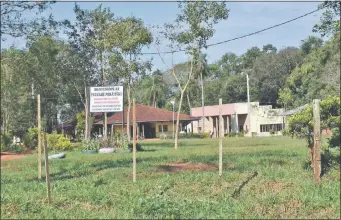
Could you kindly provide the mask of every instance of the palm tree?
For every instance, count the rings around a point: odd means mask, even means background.
[[[203,79],[209,75],[209,66],[207,62],[207,54],[200,54],[197,61],[197,68],[195,76],[198,80],[199,75],[200,76],[201,86],[201,90],[202,112],[203,127],[202,132],[203,134],[205,131],[205,125],[204,102],[204,84]]]
[[[166,101],[166,97],[167,87],[165,83],[161,74],[160,73],[159,75],[157,71],[151,75],[144,77],[141,82],[140,86],[141,90],[137,91],[142,95],[141,100],[148,105],[155,107],[161,107],[160,105]]]

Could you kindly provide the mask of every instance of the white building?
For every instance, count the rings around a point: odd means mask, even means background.
[[[222,104],[222,113],[224,134],[231,132],[244,132],[246,136],[251,136],[252,134],[259,136],[270,136],[270,130],[275,131],[277,135],[281,135],[281,132],[284,126],[283,116],[279,116],[284,112],[284,109],[272,109],[272,105],[260,106],[258,102],[250,102],[250,108],[248,103],[240,103]],[[214,106],[204,106],[205,124],[205,132],[213,131],[216,138],[219,133],[219,104]],[[201,119],[198,121],[193,121],[191,126],[193,129],[193,133],[200,133],[203,129],[203,120]],[[200,107],[191,109],[191,116],[196,117],[202,117],[203,113],[202,107]]]

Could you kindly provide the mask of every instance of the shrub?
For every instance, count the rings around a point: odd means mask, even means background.
[[[272,136],[273,135],[276,133],[274,130],[269,130],[269,132]]]
[[[336,128],[332,129],[332,136],[329,138],[328,143],[330,148],[334,148],[337,147],[341,148],[340,139],[340,132],[339,128]]]
[[[136,151],[143,151],[141,144],[137,143],[136,144]],[[131,153],[133,150],[133,145],[131,142],[128,146],[130,147],[128,147]]]
[[[84,150],[94,150],[98,151],[100,147],[100,140],[96,139],[91,139],[87,140],[84,140],[82,141],[82,145]]]
[[[231,137],[236,137],[237,133],[235,132],[229,132],[228,136]]]
[[[251,132],[252,136],[252,137],[256,137],[257,136],[257,132]]]
[[[128,141],[128,136],[124,134],[122,139],[122,135],[121,132],[117,131],[114,135],[109,138],[111,139],[104,142],[104,145],[102,146],[115,147],[124,149],[128,149],[129,139]]]
[[[6,148],[6,151],[10,152],[19,153],[17,154],[23,153],[24,149],[22,145],[18,144],[14,144],[12,145],[11,145]]]
[[[210,134],[208,132],[204,132],[206,133],[203,133],[202,138],[209,138]]]
[[[13,135],[9,133],[5,132],[6,133],[2,133],[1,136],[1,151],[8,151],[9,148],[11,144],[13,137]]]
[[[238,132],[237,135],[239,137],[244,137],[244,132]]]
[[[180,139],[195,138],[199,138],[197,139],[201,138],[204,138],[206,133],[202,134],[203,133],[186,133],[182,134],[179,134],[178,138]],[[206,136],[209,137],[209,135]]]
[[[57,132],[55,131],[51,134],[47,134],[46,136],[48,149],[50,149],[53,151],[57,151],[72,150],[73,148],[73,146],[68,138],[65,137],[61,134],[57,134]]]
[[[283,131],[282,129],[282,135],[285,136],[289,136],[290,134],[289,130],[288,129],[284,129]]]

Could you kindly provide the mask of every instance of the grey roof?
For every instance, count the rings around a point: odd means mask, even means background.
[[[308,106],[308,104],[304,104],[306,105],[303,105],[294,109],[281,113],[280,116],[289,116],[300,112]]]

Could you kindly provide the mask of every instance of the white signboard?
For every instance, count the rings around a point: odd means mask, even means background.
[[[123,111],[123,86],[113,86],[109,87],[90,87],[90,112],[119,112]]]

